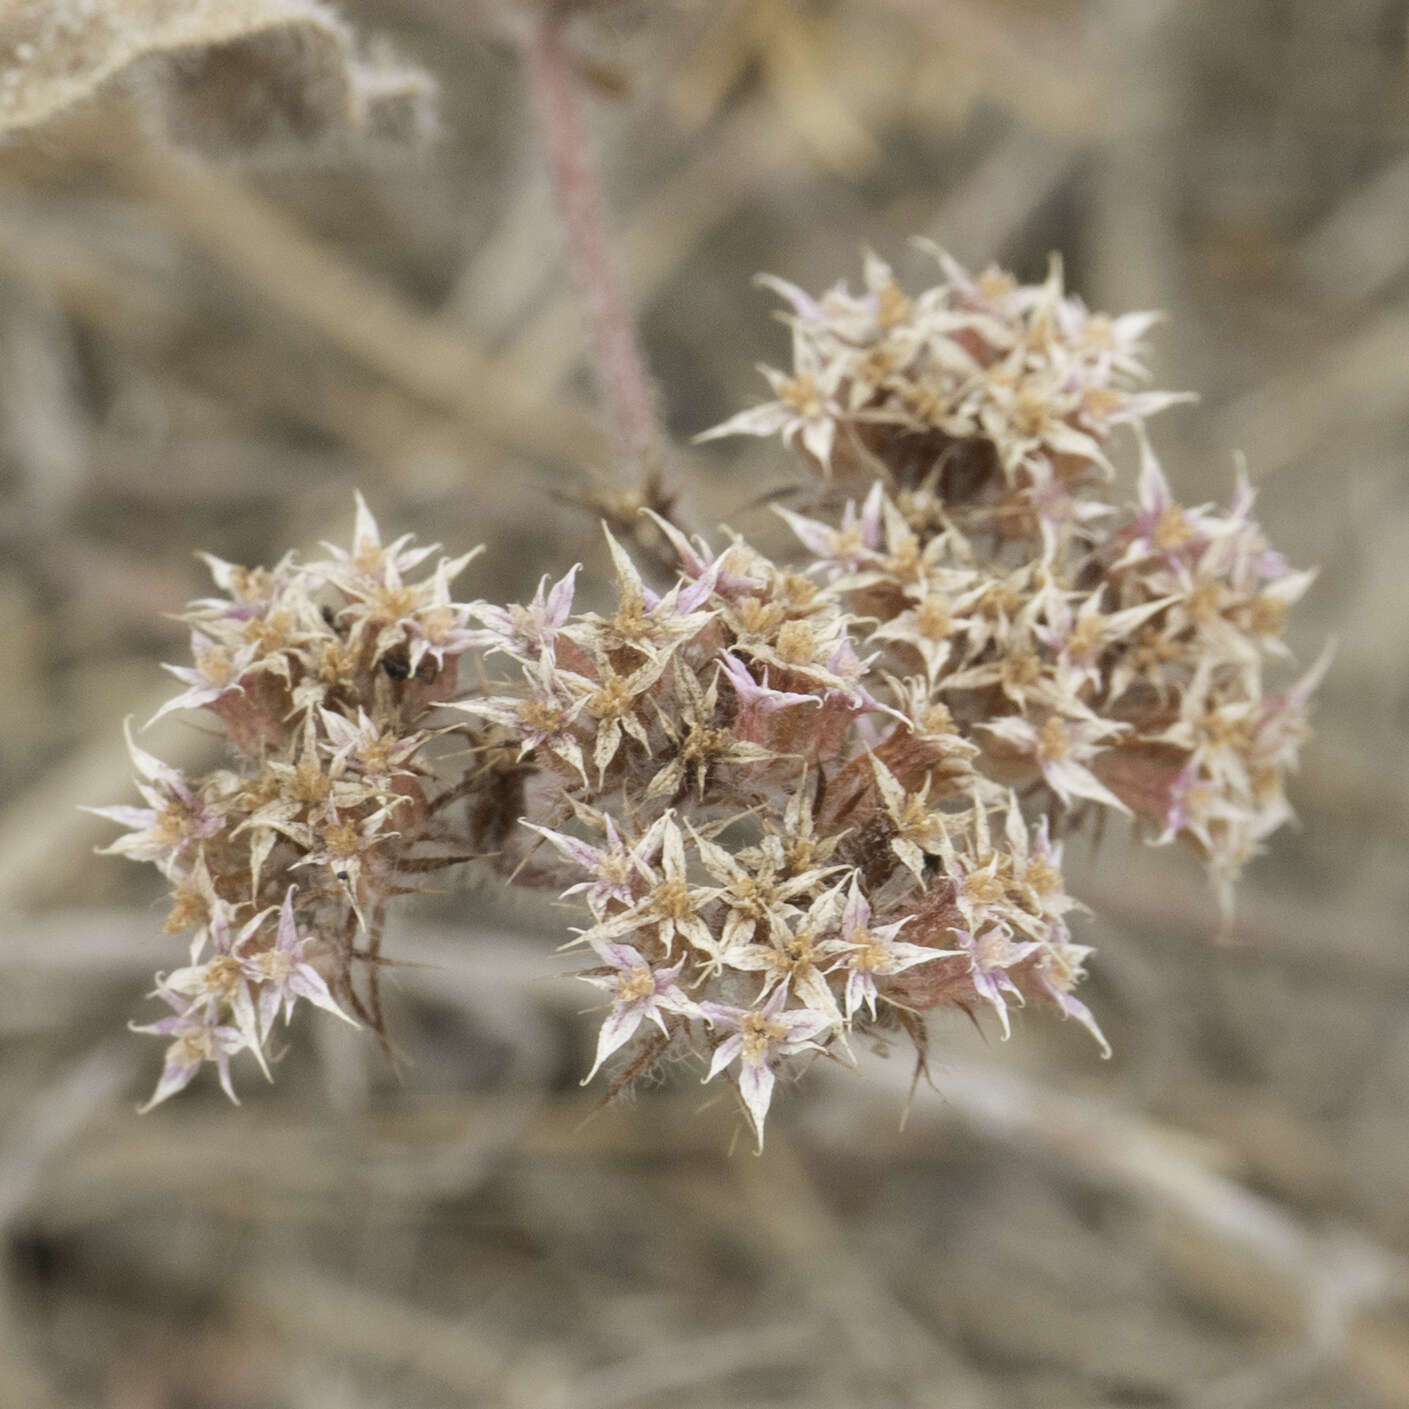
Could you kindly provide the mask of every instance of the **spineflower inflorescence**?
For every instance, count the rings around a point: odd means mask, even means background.
[[[924,1061],[927,1013],[945,1007],[990,1017],[1006,1037],[1014,1005],[1050,1006],[1106,1042],[1076,991],[1089,950],[1072,937],[1060,837],[1105,810],[1131,816],[1153,841],[1186,840],[1203,856],[1225,905],[1240,869],[1289,813],[1282,786],[1304,737],[1307,700],[1322,667],[1269,694],[1263,668],[1286,661],[1281,626],[1312,574],[1292,570],[1264,538],[1243,476],[1227,509],[1179,506],[1144,431],[1144,418],[1182,398],[1145,389],[1140,342],[1152,316],[1102,317],[1064,293],[1058,267],[1042,285],[1024,286],[994,269],[975,277],[939,251],[941,282],[911,297],[871,255],[860,295],[839,286],[817,299],[779,281],[794,339],[791,371],[765,370],[775,398],[707,434],[781,435],[820,478],[811,512],[780,509],[799,547],[780,562],[733,535],[713,544],[656,518],[679,563],[672,581],[653,583],[609,532],[613,600],[607,612],[574,610],[578,568],[547,576],[527,606],[453,599],[452,586],[471,559],[383,538],[360,496],[352,547],[253,571],[208,558],[220,595],[191,604],[193,665],[170,668],[185,690],[160,710],[203,709],[224,725],[230,765],[190,779],[129,742],[146,806],[96,809],[129,829],[109,850],[157,864],[172,884],[168,932],[191,934],[188,964],[156,980],[168,1014],[139,1029],[170,1040],[153,1104],[177,1092],[208,1062],[232,1097],[231,1061],[246,1050],[265,1072],[276,1029],[303,999],[384,1034],[377,975],[387,901],[474,857],[512,883],[559,892],[581,908],[570,939],[603,1012],[590,1076],[607,1066],[615,1094],[670,1057],[695,1054],[704,1080],[731,1080],[760,1144],[777,1082],[822,1054],[849,1063],[857,1039],[906,1032]],[[1112,443],[1123,424],[1139,457],[1133,503],[1113,490]]]

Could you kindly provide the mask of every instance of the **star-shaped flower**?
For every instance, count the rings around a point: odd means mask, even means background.
[[[659,819],[629,847],[623,840],[611,814],[598,815],[606,840],[606,846],[596,846],[577,837],[526,821],[525,825],[546,839],[569,861],[589,874],[590,879],[573,884],[562,892],[563,898],[581,892],[594,918],[604,920],[611,906],[630,907],[654,880],[652,865],[659,852],[665,818]]]
[[[887,925],[872,925],[872,906],[857,882],[853,877],[843,912],[839,937],[827,946],[841,956],[828,972],[844,971],[846,975],[845,995],[845,1016],[849,1022],[864,1002],[872,1018],[876,1018],[877,978],[900,972],[913,966],[959,953],[900,941],[896,937],[913,915]]]
[[[740,1008],[709,1001],[699,1006],[712,1025],[729,1032],[715,1049],[705,1081],[709,1081],[735,1061],[739,1061],[738,1087],[754,1126],[759,1150],[763,1148],[764,1127],[776,1080],[773,1062],[802,1052],[825,1050],[817,1039],[835,1028],[832,1019],[810,1008],[784,1010],[789,993],[786,985],[777,987],[761,1008]]]
[[[226,819],[201,794],[191,787],[181,772],[134,745],[130,720],[124,726],[130,758],[146,782],[136,784],[147,805],[144,809],[128,805],[86,807],[82,810],[117,822],[131,830],[101,851],[105,854],[125,855],[134,860],[153,862],[168,876],[174,875],[179,864],[207,839],[222,831]]]
[[[472,613],[472,604],[453,602],[449,583],[482,551],[482,546],[453,560],[442,558],[429,581],[421,584],[416,605],[408,615],[396,623],[404,631],[409,644],[408,672],[415,676],[425,659],[434,660],[438,671],[445,668],[447,655],[453,659],[472,648],[481,648],[495,643],[495,638],[487,631],[470,629],[466,624]]]
[[[838,527],[799,514],[777,505],[774,510],[789,526],[800,541],[833,576],[855,572],[874,560],[880,541],[884,485],[877,480],[858,515],[854,501],[847,501]]]
[[[336,778],[347,768],[381,789],[390,789],[395,778],[414,776],[414,771],[404,766],[426,742],[426,736],[419,732],[408,733],[394,725],[380,729],[359,704],[356,721],[324,708],[318,710],[327,738],[320,746],[329,757],[329,776]]]
[[[970,965],[970,976],[976,995],[992,1006],[999,1019],[1004,1039],[1008,1039],[1011,1033],[1006,997],[1012,997],[1021,1005],[1024,1001],[1023,994],[1008,972],[1044,948],[1039,941],[1015,942],[1010,932],[1001,926],[993,926],[976,936],[965,930],[953,930],[961,954],[967,955]]]
[[[776,757],[772,750],[740,737],[722,724],[718,711],[718,670],[705,691],[694,671],[678,659],[671,675],[675,695],[668,708],[655,701],[659,723],[672,744],[673,754],[648,787],[644,796],[648,799],[672,797],[693,780],[701,800],[704,796],[707,782],[721,766],[764,763]]]
[[[246,1037],[234,1027],[219,1023],[217,1014],[210,1005],[192,1004],[186,997],[167,988],[159,987],[156,993],[175,1010],[171,1014],[148,1025],[130,1024],[131,1031],[172,1038],[165,1054],[163,1070],[156,1089],[140,1110],[143,1114],[189,1085],[203,1064],[208,1061],[215,1064],[222,1089],[233,1103],[239,1104],[230,1078],[230,1058],[247,1045]]]
[[[643,1021],[650,1020],[667,1037],[669,1032],[662,1014],[668,1013],[690,1018],[703,1018],[702,1010],[679,987],[677,981],[685,962],[683,958],[669,968],[653,968],[636,947],[620,942],[602,941],[592,946],[603,961],[606,971],[579,974],[580,979],[612,993],[611,1011],[600,1029],[595,1061],[583,1084],[589,1083],[604,1061],[631,1039]]]
[[[470,609],[494,638],[488,649],[503,652],[527,664],[553,654],[558,634],[570,618],[575,591],[575,579],[582,566],[576,563],[550,588],[547,574],[541,578],[534,596],[526,606],[514,604],[502,608],[488,603],[474,603]]]
[[[192,667],[163,664],[163,668],[187,686],[183,692],[164,703],[147,722],[147,727],[168,714],[179,710],[196,709],[211,705],[228,693],[243,690],[245,678],[263,653],[257,642],[242,642],[232,647],[196,629],[192,632],[191,647],[195,663]]]
[[[744,972],[760,972],[763,976],[763,994],[784,987],[808,1009],[823,1016],[832,1027],[840,1029],[845,1021],[822,968],[832,948],[824,936],[835,926],[840,886],[819,895],[800,918],[790,924],[775,913],[767,918],[766,941],[743,945],[727,957],[728,966]]]
[[[1072,806],[1077,798],[1089,799],[1128,814],[1131,810],[1100,781],[1087,765],[1117,735],[1128,732],[1129,726],[1103,719],[1069,719],[1053,712],[1039,727],[1023,717],[1005,717],[981,723],[980,727],[1008,743],[1035,765],[1048,785],[1066,806]]]
[[[1159,557],[1167,566],[1174,567],[1187,563],[1191,556],[1198,556],[1213,539],[1227,533],[1230,526],[1206,504],[1195,508],[1184,508],[1176,502],[1162,468],[1143,432],[1140,438],[1141,467],[1137,486],[1138,508],[1131,523],[1119,536],[1125,547],[1112,569],[1112,572],[1150,557]]]
[[[838,421],[846,412],[836,398],[846,365],[836,359],[824,360],[812,339],[795,323],[793,342],[793,376],[762,365],[759,369],[770,384],[777,399],[745,411],[695,437],[697,442],[735,434],[769,436],[780,432],[785,445],[800,441],[803,450],[815,459],[825,472],[830,473],[831,455]]]
[[[536,664],[523,668],[530,687],[527,696],[507,695],[453,702],[449,707],[489,720],[504,727],[520,741],[520,759],[534,750],[545,750],[559,758],[587,782],[587,778],[581,744],[573,726],[585,704],[587,695],[596,688],[592,681],[557,669],[551,656],[545,655]]]
[[[580,935],[577,942],[598,943],[653,926],[662,952],[670,955],[677,935],[683,936],[694,948],[708,952],[715,948],[715,938],[700,912],[720,895],[719,887],[696,887],[689,882],[683,834],[672,812],[659,819],[660,856],[657,862],[642,866],[645,893],[627,910],[611,915]]]
[[[280,909],[277,931],[272,944],[259,943],[268,937],[247,926],[234,952],[247,981],[258,986],[257,1015],[261,1038],[268,1039],[274,1019],[282,1006],[285,1025],[290,1020],[296,1001],[302,998],[356,1026],[356,1022],[338,1006],[321,975],[305,956],[308,946],[316,942],[316,935],[298,936],[293,907],[294,886],[289,886]]]
[[[438,549],[438,544],[410,547],[415,535],[405,534],[390,544],[383,546],[378,525],[360,491],[355,491],[356,513],[352,549],[348,550],[329,543],[322,544],[332,554],[335,564],[345,565],[345,570],[337,575],[347,581],[360,577],[364,583],[384,583],[389,571],[399,580],[401,575],[412,570]]]

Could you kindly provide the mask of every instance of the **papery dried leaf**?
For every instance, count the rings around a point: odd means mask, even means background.
[[[0,12],[0,132],[37,127],[82,104],[112,102],[135,105],[164,139],[213,154],[247,153],[333,143],[351,137],[403,142],[424,136],[430,129],[434,86],[427,74],[380,51],[361,51],[352,32],[333,11],[314,0],[128,0],[100,4],[90,0],[21,0]]]

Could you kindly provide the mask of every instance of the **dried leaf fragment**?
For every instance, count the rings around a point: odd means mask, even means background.
[[[0,9],[0,133],[37,127],[86,102],[134,102],[155,131],[167,140],[213,154],[247,153],[330,143],[352,136],[402,142],[424,136],[430,128],[434,86],[428,75],[379,49],[361,50],[351,29],[329,8],[312,0],[119,0],[16,0]]]

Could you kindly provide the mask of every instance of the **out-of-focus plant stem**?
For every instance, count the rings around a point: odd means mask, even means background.
[[[523,42],[524,67],[540,130],[558,211],[565,231],[571,270],[584,305],[592,346],[594,369],[607,410],[617,463],[642,486],[654,485],[661,471],[665,439],[659,419],[656,394],[647,369],[612,248],[599,172],[578,112],[575,89],[578,82],[562,41],[562,13],[552,6]]]

